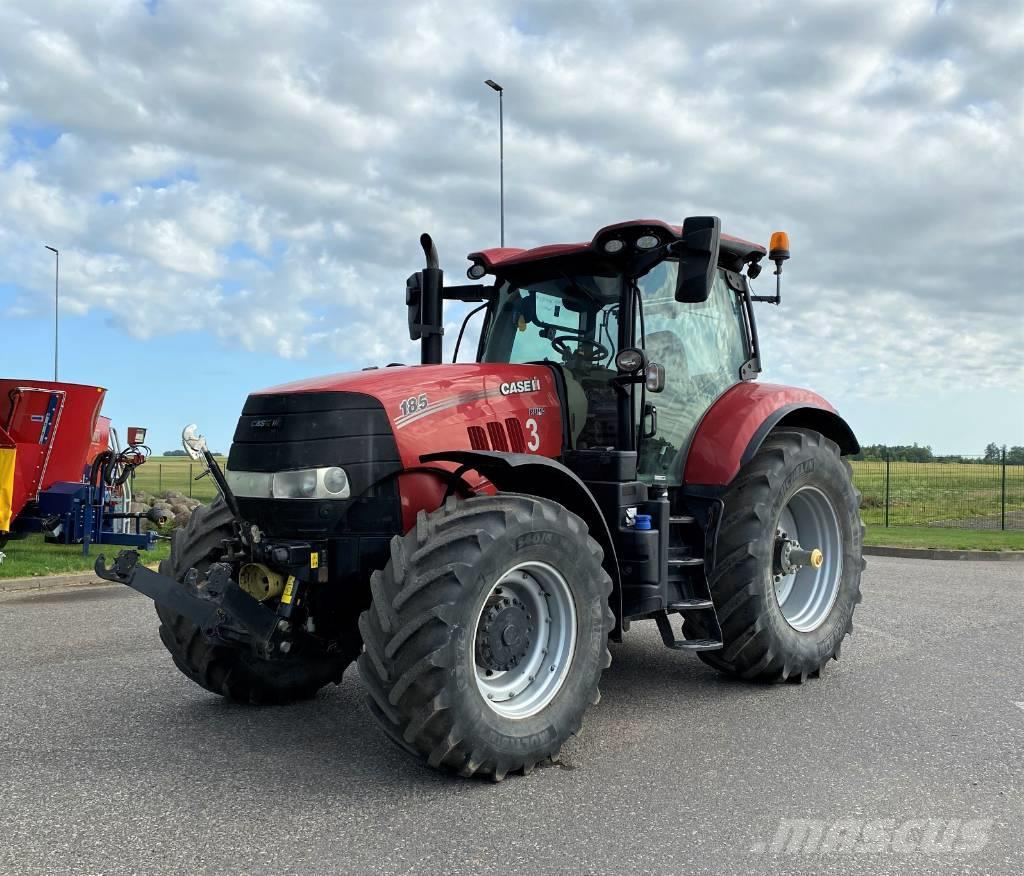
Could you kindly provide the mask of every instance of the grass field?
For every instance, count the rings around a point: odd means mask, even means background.
[[[939,527],[888,527],[868,526],[865,536],[865,545],[930,549],[971,550],[1002,551],[1007,550],[1024,550],[1024,531],[970,530]]]
[[[1003,469],[998,465],[951,463],[923,463],[891,462],[889,469],[889,526],[925,526],[976,529],[999,529],[1002,523],[1001,506],[1003,487]],[[862,495],[862,516],[868,525],[882,525],[885,521],[886,487],[886,463],[880,460],[853,461],[854,480]],[[1007,529],[1024,530],[1024,466],[1007,466],[1005,480]]]
[[[853,461],[854,479],[863,496],[862,516],[868,526],[865,544],[908,547],[997,550],[1024,550],[1024,466],[1006,467],[1006,531],[1001,531],[1002,468],[998,465],[892,462],[889,471],[889,527],[884,527],[886,486],[885,461]],[[91,569],[96,555],[105,550],[109,557],[118,550],[114,545],[92,549],[90,558],[81,557],[81,548],[45,545],[40,536],[10,542],[6,549],[7,559],[0,567],[0,578],[67,573]],[[211,478],[193,479],[202,468],[185,457],[154,457],[138,470],[133,487],[154,494],[173,489],[207,503],[217,494]],[[162,541],[145,559],[155,561],[167,555],[168,542]]]
[[[136,491],[141,490],[154,494],[169,490],[175,490],[204,502],[212,500],[216,494],[216,487],[211,477],[207,476],[197,481],[193,478],[204,470],[198,463],[194,463],[186,457],[153,457],[137,470],[133,484]],[[227,459],[219,457],[218,461],[222,468]]]
[[[10,541],[3,550],[7,557],[0,566],[0,579],[64,574],[92,570],[96,559],[102,553],[108,561],[123,547],[116,545],[91,545],[89,557],[82,556],[82,545],[70,546],[46,544],[41,535],[31,535],[24,539]],[[170,541],[160,539],[153,550],[140,552],[143,560],[147,564],[156,562],[168,556]]]
[[[999,465],[891,462],[889,474],[889,526],[937,526],[959,528],[999,529],[1001,521],[1002,470]],[[197,481],[193,479],[202,469],[185,457],[154,457],[137,471],[134,488],[156,493],[171,489],[207,502],[216,495],[215,485],[209,476]],[[884,460],[853,461],[854,479],[863,496],[862,516],[868,525],[882,525],[885,521],[886,469]],[[1006,468],[1006,512],[1008,528],[1024,530],[1024,465]]]

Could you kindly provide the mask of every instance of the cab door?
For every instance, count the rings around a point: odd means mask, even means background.
[[[665,389],[658,395],[648,394],[645,401],[655,409],[653,415],[641,419],[647,432],[656,421],[656,433],[651,437],[641,439],[639,458],[639,478],[649,484],[675,486],[682,484],[683,456],[695,429],[704,414],[718,397],[741,379],[741,369],[750,358],[750,346],[741,298],[728,284],[722,270],[718,270],[711,293],[705,303],[677,303],[674,296],[678,262],[664,261],[638,280],[643,309],[645,329],[645,348],[649,361],[665,366]]]

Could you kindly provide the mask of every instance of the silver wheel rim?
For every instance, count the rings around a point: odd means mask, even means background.
[[[842,575],[842,536],[836,511],[825,494],[816,487],[804,486],[793,495],[781,512],[777,529],[779,535],[797,542],[806,550],[820,549],[824,559],[820,567],[805,565],[787,575],[777,575],[774,582],[777,601],[787,622],[799,632],[812,632],[824,623],[837,598]]]
[[[535,635],[531,637],[525,654],[516,666],[504,671],[489,669],[480,664],[475,640],[472,657],[478,690],[490,709],[506,718],[519,719],[530,717],[545,708],[557,694],[565,682],[574,655],[577,626],[576,608],[570,589],[563,575],[551,566],[538,560],[521,563],[504,573],[485,598],[474,626],[476,639],[482,635],[481,620],[489,606],[502,597],[515,598],[529,615]]]

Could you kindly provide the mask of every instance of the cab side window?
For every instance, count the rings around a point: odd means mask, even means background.
[[[643,441],[640,459],[640,477],[650,483],[680,485],[682,472],[682,456],[696,426],[711,404],[728,388],[739,381],[739,370],[749,357],[749,347],[740,299],[728,285],[721,270],[717,272],[713,288],[707,301],[697,304],[678,303],[673,299],[678,263],[666,261],[658,265],[638,281],[645,315],[645,346],[649,360],[663,365],[666,370],[666,388],[660,395],[649,395],[647,400],[656,407],[658,429],[654,437]]]

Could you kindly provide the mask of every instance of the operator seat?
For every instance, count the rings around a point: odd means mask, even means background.
[[[648,361],[663,365],[666,373],[666,384],[664,392],[674,391],[678,395],[688,393],[690,378],[686,353],[682,342],[676,333],[666,330],[649,333],[645,339],[645,351]]]
[[[587,422],[588,406],[587,397],[582,385],[568,368],[562,367],[561,371],[563,375],[566,388],[567,406],[566,416],[573,448],[577,446],[579,437]]]
[[[649,361],[665,367],[665,386],[661,394],[654,397],[648,396],[648,400],[656,404],[662,434],[678,433],[683,430],[682,422],[694,414],[695,390],[689,370],[685,347],[677,334],[671,331],[657,331],[645,336],[645,351]]]

